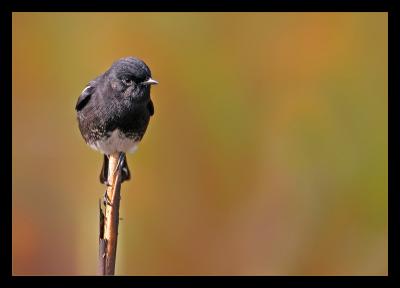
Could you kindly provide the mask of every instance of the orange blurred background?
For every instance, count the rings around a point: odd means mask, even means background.
[[[122,186],[121,215],[116,270],[117,275],[387,275],[387,192],[388,188],[387,125],[387,13],[13,13],[12,131],[13,215],[12,235],[13,271],[14,275],[96,275],[98,247],[98,201],[105,189],[98,179],[102,161],[101,154],[89,148],[81,138],[74,109],[76,101],[86,83],[106,70],[117,58],[136,55],[147,63],[160,84],[151,89],[155,111],[145,136],[136,153],[127,157],[134,178]]]

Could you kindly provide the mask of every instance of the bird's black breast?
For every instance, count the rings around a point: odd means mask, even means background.
[[[118,129],[122,132],[129,137],[136,137],[141,139],[146,131],[150,120],[151,115],[152,115],[148,108],[151,100],[147,103],[135,103],[129,107],[130,108],[125,110],[113,121],[111,121],[110,125],[115,125],[112,127],[109,129]]]
[[[150,100],[147,105],[148,113],[149,111],[150,116],[153,116],[154,114],[154,106],[152,100]]]

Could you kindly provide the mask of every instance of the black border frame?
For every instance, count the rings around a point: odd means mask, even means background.
[[[0,114],[2,126],[2,139],[10,139],[2,142],[2,147],[9,151],[3,157],[1,175],[4,179],[2,183],[10,183],[10,188],[6,193],[2,193],[3,206],[0,210],[1,223],[8,230],[1,233],[1,246],[6,249],[0,258],[5,264],[1,270],[1,282],[5,281],[5,287],[16,285],[39,285],[43,287],[68,287],[76,283],[88,284],[92,283],[99,287],[109,285],[134,284],[144,287],[203,287],[210,284],[221,285],[235,285],[245,287],[252,285],[264,285],[273,284],[294,287],[337,287],[343,285],[356,286],[360,285],[387,286],[397,283],[399,273],[399,236],[400,218],[398,206],[400,202],[396,187],[397,170],[399,161],[399,125],[400,121],[398,112],[399,102],[399,48],[397,38],[399,34],[398,11],[393,3],[385,0],[274,0],[268,2],[264,0],[220,0],[216,1],[206,0],[187,0],[186,2],[177,0],[142,0],[138,1],[120,0],[107,1],[103,0],[52,0],[26,0],[10,1],[6,0],[0,2],[1,11],[0,72],[1,87],[4,95],[0,97],[2,113]],[[12,276],[12,235],[11,231],[12,223],[11,161],[12,137],[11,125],[12,69],[12,12],[117,12],[162,12],[323,12],[388,12],[388,65],[389,71],[388,78],[389,84],[388,97],[388,159],[389,163],[388,178],[388,226],[388,276],[128,276],[108,277],[86,276]]]

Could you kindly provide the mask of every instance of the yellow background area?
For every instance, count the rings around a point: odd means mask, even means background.
[[[103,156],[85,144],[79,131],[74,108],[78,97],[88,82],[106,70],[118,58],[136,55],[146,62],[159,85],[151,87],[155,113],[137,152],[127,158],[134,179],[122,185],[121,218],[117,254],[116,275],[387,275],[388,241],[387,77],[387,13],[13,13],[12,132],[12,173],[13,201],[12,238],[13,274],[18,275],[92,275],[96,273],[98,246],[98,201],[105,189],[98,179]]]

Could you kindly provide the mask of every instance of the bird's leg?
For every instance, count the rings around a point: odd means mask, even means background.
[[[120,155],[116,170],[117,169],[121,169],[121,183],[123,183],[123,182],[131,179],[131,174],[128,165],[125,153],[120,153],[123,154],[123,157]],[[114,171],[114,172],[115,173],[117,170]]]
[[[122,165],[121,174],[121,183],[123,183],[123,182],[131,179],[131,176],[127,161],[126,157],[125,155],[125,160]]]
[[[105,154],[104,155],[103,162],[101,171],[100,176],[100,182],[104,184],[109,187],[110,186],[111,186],[108,182],[108,172],[109,160],[109,156]]]
[[[108,203],[108,205],[111,205],[110,199],[109,199],[107,191],[108,191],[108,188],[112,186],[109,182],[108,179],[108,173],[109,159],[109,155],[104,154],[102,169],[100,175],[100,182],[106,185],[106,189],[104,193],[103,199],[103,203],[105,207]]]
[[[108,173],[109,159],[109,155],[104,154],[104,157],[101,171],[100,176],[100,182],[108,187],[112,186],[111,185],[108,181]],[[121,183],[123,183],[123,182],[131,179],[131,175],[130,172],[126,158],[126,154],[123,161],[119,160],[120,165],[122,166],[121,173]],[[116,169],[114,173],[117,171]]]

